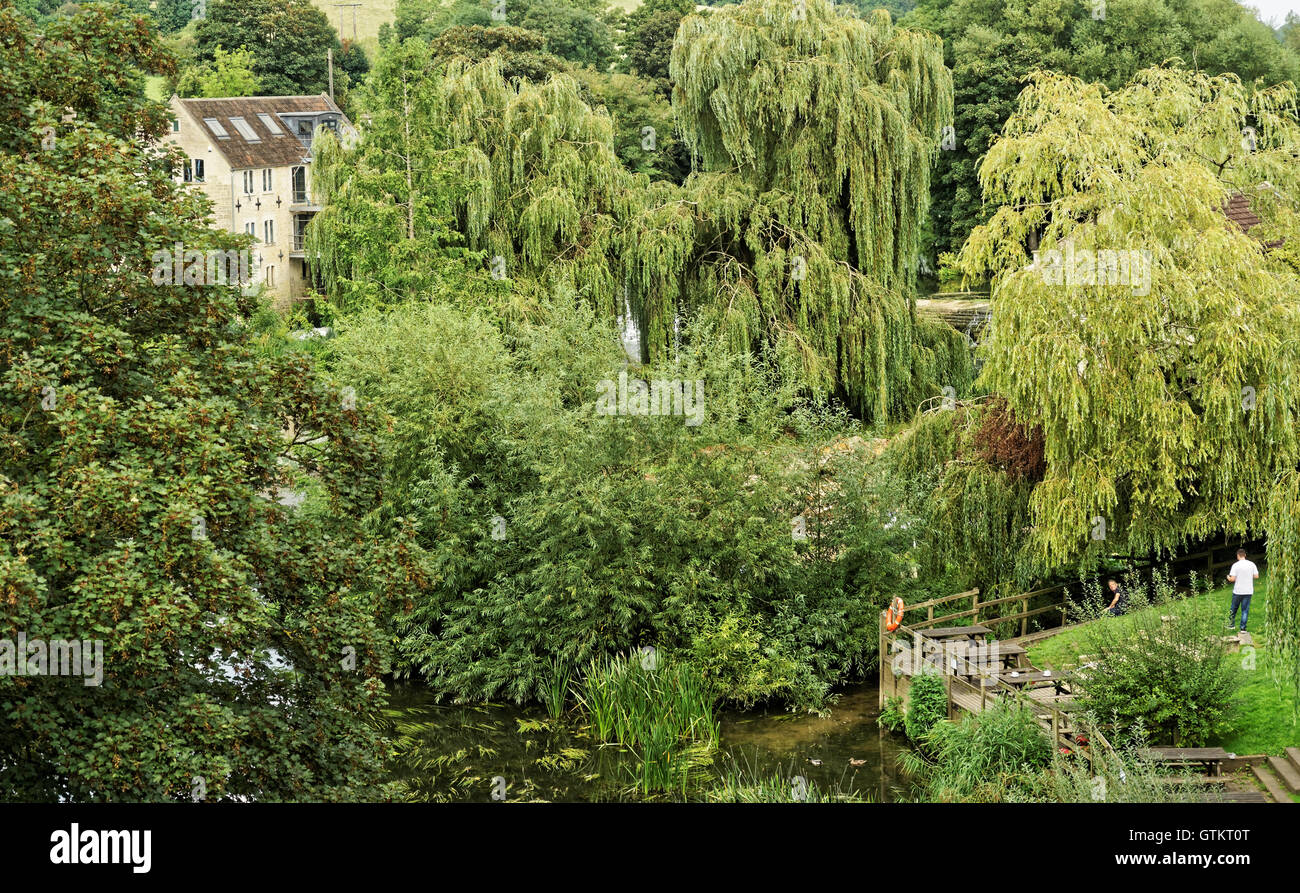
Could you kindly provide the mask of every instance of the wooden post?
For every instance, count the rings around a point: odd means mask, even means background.
[[[980,601],[978,589],[973,597],[973,605],[972,605],[974,612],[972,620],[972,625],[979,625],[979,607]]]
[[[948,673],[944,673],[947,702],[947,713],[950,720],[956,718],[954,708],[952,697],[952,676]]]
[[[891,693],[896,693],[896,684],[892,677],[892,671],[889,666],[889,657],[886,650],[887,644],[884,620],[884,611],[878,616],[879,632],[879,643],[878,658],[880,662],[880,671],[879,675],[880,681],[878,696],[878,708],[883,710],[886,698],[884,682],[886,672],[890,672]]]
[[[934,606],[930,605],[927,610],[928,610],[927,621],[933,621],[934,617]]]
[[[332,54],[332,48],[327,48],[327,55],[328,78],[329,88],[329,96],[332,102],[334,99],[333,63]]]
[[[1024,637],[1027,633],[1027,625],[1028,617],[1021,617],[1021,637]],[[1028,613],[1028,598],[1022,600],[1022,613]]]

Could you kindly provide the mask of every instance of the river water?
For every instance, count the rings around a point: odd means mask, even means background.
[[[427,690],[417,687],[395,687],[387,713],[388,731],[396,743],[396,755],[391,763],[391,777],[402,784],[402,796],[416,801],[481,802],[496,799],[557,802],[634,800],[642,798],[631,791],[627,772],[633,760],[625,750],[593,740],[573,713],[552,721],[541,707],[520,707],[506,704],[438,705]],[[720,715],[720,748],[706,774],[715,778],[729,771],[794,779],[800,777],[821,789],[876,802],[898,799],[907,791],[896,764],[904,740],[878,729],[877,687],[874,682],[843,688],[838,701],[825,717],[777,710],[723,711]]]

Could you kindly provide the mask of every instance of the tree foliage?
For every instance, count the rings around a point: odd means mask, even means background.
[[[957,251],[977,224],[986,222],[993,209],[982,204],[977,165],[1013,111],[1028,74],[1037,69],[1049,69],[1119,89],[1140,70],[1175,58],[1210,75],[1234,72],[1248,83],[1260,77],[1268,84],[1300,80],[1300,56],[1280,43],[1269,27],[1260,22],[1253,11],[1231,0],[1108,0],[1099,16],[1094,15],[1094,3],[1080,0],[922,0],[903,22],[906,26],[929,30],[943,38],[946,62],[951,66],[955,92],[954,150],[941,153],[935,175],[932,210],[936,252]]]
[[[5,4],[0,12],[0,388],[0,639],[101,641],[103,684],[86,686],[78,675],[0,675],[0,798],[31,800],[175,800],[193,797],[200,778],[207,799],[325,799],[380,796],[385,742],[367,724],[382,704],[389,642],[376,618],[393,615],[406,587],[423,583],[408,541],[362,536],[358,522],[380,499],[373,416],[350,403],[299,351],[268,358],[253,349],[245,322],[257,308],[254,298],[231,284],[155,285],[151,278],[157,249],[244,249],[247,241],[206,227],[210,204],[173,179],[179,156],[158,146],[169,126],[166,107],[141,100],[141,73],[168,75],[171,65],[148,21],[95,3],[38,31]],[[276,488],[293,485],[315,494],[299,511],[276,502]],[[285,438],[286,419],[298,438]]]
[[[1236,78],[1161,67],[1141,72],[1129,87],[1116,91],[1053,73],[1036,74],[980,171],[986,198],[999,208],[988,224],[975,229],[960,258],[967,274],[993,278],[993,316],[983,340],[983,384],[1005,399],[1018,418],[1042,431],[1046,474],[1032,494],[1029,549],[1037,566],[1049,568],[1114,552],[1145,555],[1221,534],[1245,537],[1278,530],[1268,549],[1284,572],[1269,598],[1278,617],[1293,616],[1298,593],[1286,571],[1296,554],[1291,525],[1300,415],[1297,271],[1291,246],[1297,238],[1297,128],[1293,87],[1250,91]],[[1263,222],[1247,233],[1226,217],[1224,207],[1233,195],[1244,196]],[[1096,250],[1121,251],[1135,263],[1127,274],[1088,260]],[[1278,644],[1294,656],[1295,635],[1282,623]],[[1033,263],[1025,247],[1033,233],[1040,237]]]
[[[341,44],[326,15],[308,0],[213,0],[206,6],[206,16],[195,26],[196,60],[202,63],[214,63],[218,47],[230,51],[242,48],[250,52],[254,60],[253,71],[267,95],[299,95],[325,93],[328,87],[327,50],[341,51]],[[336,70],[336,87],[341,88],[340,75]]]
[[[674,99],[676,125],[703,164],[681,187],[629,172],[623,164],[661,173],[623,142],[636,114],[587,104],[600,90],[562,71],[544,82],[509,80],[496,52],[479,61],[459,55],[425,77],[442,143],[462,185],[455,198],[457,225],[469,248],[502,267],[522,308],[544,304],[556,288],[576,291],[609,320],[631,313],[646,361],[662,361],[674,350],[680,319],[704,319],[706,338],[729,350],[758,352],[815,393],[840,395],[865,419],[904,415],[944,385],[963,390],[971,374],[964,339],[948,327],[915,320],[908,304],[928,177],[941,122],[950,114],[951,92],[936,40],[894,29],[883,15],[869,24],[820,0],[813,0],[807,20],[791,20],[788,8],[772,0],[685,20],[673,58],[681,71]],[[670,134],[641,123],[641,151],[661,153],[672,143]],[[387,160],[387,173],[403,179],[400,156]],[[390,191],[370,197],[384,204],[401,193]],[[396,109],[396,93],[376,98]]]
[[[178,95],[185,97],[195,96],[213,98],[259,95],[260,82],[252,70],[253,60],[251,53],[243,48],[228,53],[218,47],[215,51],[211,65],[200,65],[188,68],[181,73],[176,88]]]

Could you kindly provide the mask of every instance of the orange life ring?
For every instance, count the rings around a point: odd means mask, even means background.
[[[901,597],[895,597],[886,612],[885,623],[886,630],[891,632],[896,630],[901,625],[904,609],[904,603]]]

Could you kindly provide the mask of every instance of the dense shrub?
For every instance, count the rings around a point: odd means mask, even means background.
[[[1231,706],[1241,680],[1235,658],[1221,644],[1222,617],[1199,610],[1193,604],[1168,604],[1161,610],[1148,610],[1120,618],[1106,618],[1092,625],[1086,640],[1092,665],[1085,670],[1079,704],[1100,720],[1113,724],[1116,735],[1121,737],[1141,727],[1156,745],[1199,746],[1232,729]]]
[[[934,673],[916,675],[912,678],[905,720],[905,727],[908,737],[916,742],[922,742],[934,726],[941,721],[946,720],[948,715],[948,701],[946,687],[942,676]]]
[[[559,302],[536,321],[509,321],[439,303],[404,305],[339,320],[340,335],[329,346],[340,378],[389,412],[384,519],[412,515],[437,572],[435,585],[415,594],[399,623],[399,675],[421,674],[436,691],[450,697],[530,700],[541,696],[555,661],[575,667],[647,644],[671,651],[696,667],[715,698],[744,706],[773,699],[808,708],[824,707],[833,684],[870,673],[876,659],[878,610],[902,589],[915,599],[948,586],[943,576],[914,580],[916,521],[857,425],[826,406],[807,404],[781,373],[745,357],[704,360],[684,347],[676,368],[628,368],[611,329],[584,306]],[[600,380],[617,380],[623,370],[633,379],[704,380],[706,413],[701,425],[686,425],[682,416],[599,416],[594,410]]]
[[[1046,733],[1028,708],[1020,705],[998,704],[979,713],[966,715],[958,722],[942,721],[935,724],[924,737],[925,750],[934,760],[925,773],[929,799],[942,802],[959,801],[995,802],[1006,799],[1021,799],[1025,796],[1014,792],[1023,789],[1024,776],[1052,764],[1052,746]]]

